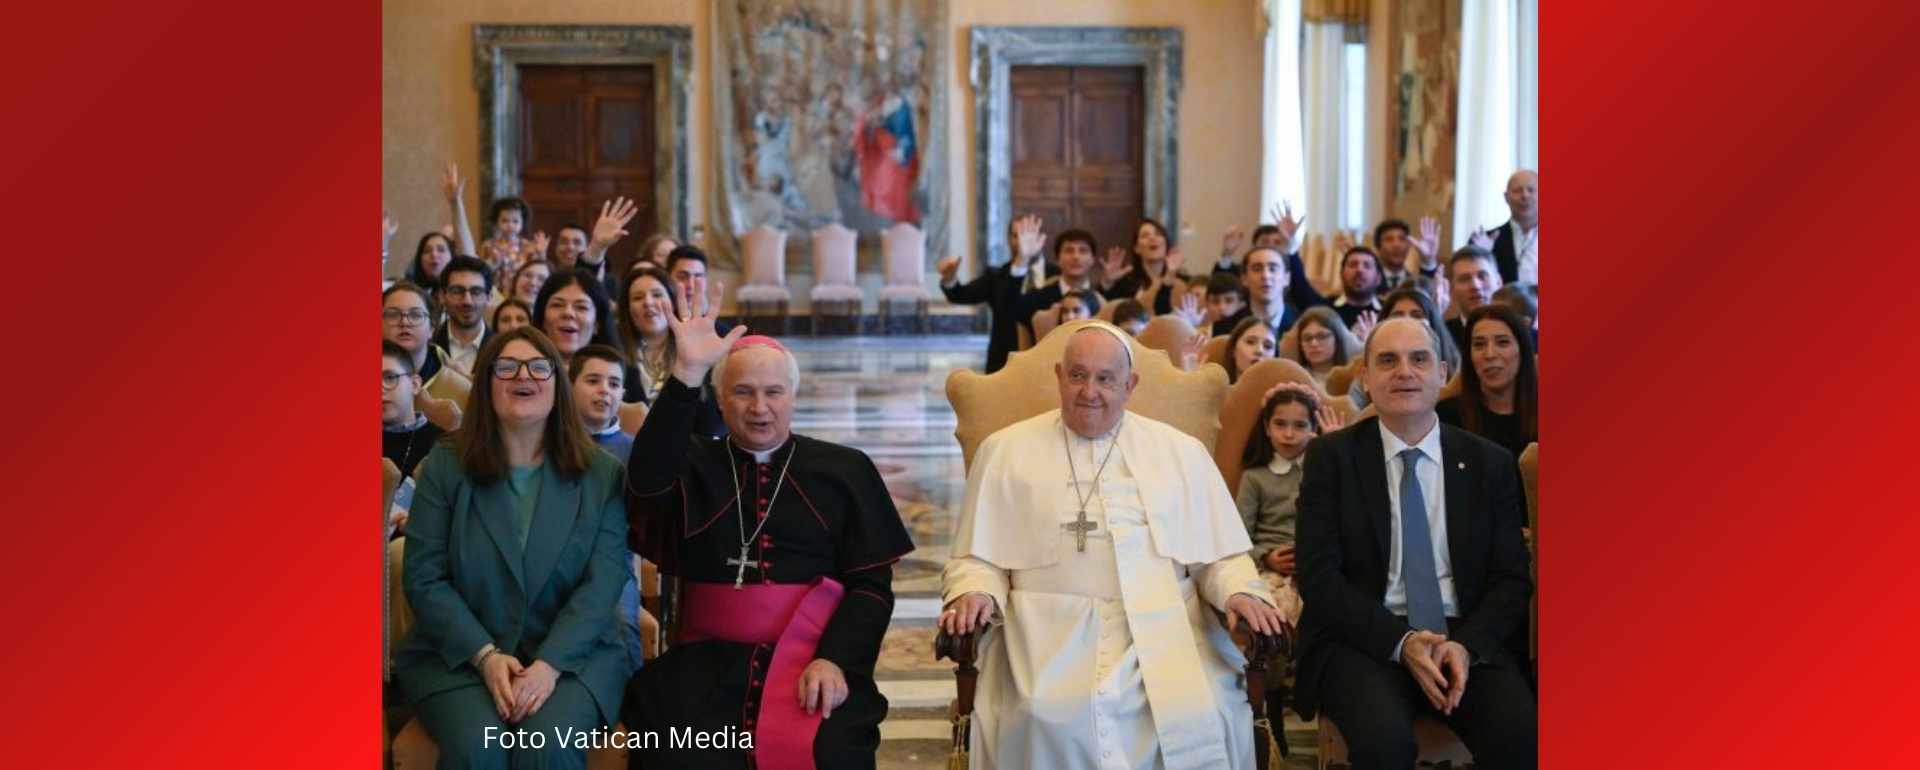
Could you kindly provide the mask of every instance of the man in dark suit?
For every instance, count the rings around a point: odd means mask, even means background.
[[[1477,768],[1529,768],[1537,765],[1537,712],[1532,690],[1502,642],[1524,622],[1532,590],[1524,538],[1524,497],[1513,455],[1493,443],[1438,422],[1434,408],[1444,376],[1435,331],[1413,319],[1389,319],[1374,329],[1366,348],[1361,380],[1380,414],[1310,442],[1298,505],[1299,586],[1304,600],[1296,706],[1302,716],[1326,715],[1346,737],[1353,768],[1414,768],[1418,750],[1412,727],[1417,716],[1432,715],[1446,722],[1471,750]]]
[[[1446,321],[1446,326],[1463,358],[1470,352],[1469,331],[1464,324],[1468,313],[1492,301],[1493,294],[1504,285],[1498,271],[1496,258],[1486,249],[1475,245],[1468,245],[1458,250],[1449,258],[1447,270],[1451,302],[1458,310],[1457,316]]]
[[[1283,297],[1291,275],[1286,257],[1277,248],[1256,246],[1244,259],[1241,281],[1247,292],[1247,305],[1230,317],[1216,321],[1213,330],[1216,335],[1229,333],[1243,319],[1251,316],[1260,318],[1272,330],[1276,340],[1282,336],[1298,317],[1299,311]]]
[[[434,288],[447,317],[430,339],[431,344],[448,353],[447,364],[463,374],[471,376],[473,364],[479,349],[487,337],[487,304],[493,288],[491,272],[483,261],[473,257],[460,256],[451,260],[441,273],[440,284]]]
[[[670,251],[667,260],[666,270],[683,297],[692,297],[698,299],[698,305],[689,312],[705,313],[714,297],[708,291],[707,271],[708,259],[703,250],[693,245],[681,245]],[[733,323],[716,319],[716,328],[722,335],[732,330]]]
[[[1009,354],[1018,348],[1018,328],[1026,319],[1019,312],[1022,294],[1034,272],[1045,270],[1042,248],[1045,240],[1038,217],[1029,215],[1018,220],[1012,226],[1016,255],[1001,266],[989,268],[977,278],[964,284],[958,283],[959,256],[949,256],[935,264],[941,276],[941,290],[948,301],[957,304],[987,304],[991,317],[991,328],[985,373],[991,374],[1004,366]]]
[[[1312,285],[1307,275],[1304,263],[1297,249],[1289,250],[1302,220],[1293,220],[1290,212],[1280,216],[1280,225],[1260,224],[1252,233],[1253,249],[1270,248],[1284,253],[1289,278],[1285,290],[1285,300],[1290,306],[1303,309],[1330,303]],[[1213,273],[1225,273],[1238,277],[1243,273],[1244,257],[1233,259],[1227,255],[1238,248],[1238,240],[1223,240],[1223,251],[1220,259],[1213,268]],[[1226,238],[1233,238],[1231,232]]]
[[[1510,211],[1510,220],[1490,233],[1493,238],[1492,252],[1504,283],[1538,283],[1539,236],[1538,223],[1538,176],[1536,172],[1524,169],[1516,172],[1509,178],[1504,196]]]
[[[1033,334],[1032,319],[1035,313],[1055,308],[1071,292],[1078,291],[1091,296],[1089,313],[1097,313],[1100,306],[1105,302],[1094,282],[1093,269],[1095,263],[1096,241],[1090,231],[1074,228],[1061,233],[1055,240],[1053,249],[1057,276],[1034,288],[1024,291],[1013,314],[1017,322]]]

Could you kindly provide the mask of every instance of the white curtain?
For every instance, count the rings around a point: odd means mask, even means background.
[[[1263,89],[1263,147],[1259,217],[1267,222],[1266,214],[1284,200],[1292,203],[1296,211],[1307,211],[1306,174],[1303,151],[1300,75],[1301,0],[1265,0],[1264,8],[1268,26],[1265,43]]]
[[[1452,230],[1454,247],[1463,246],[1475,227],[1496,227],[1510,216],[1503,198],[1507,179],[1516,169],[1538,169],[1537,50],[1537,0],[1463,0],[1454,218]]]
[[[1311,215],[1308,230],[1325,234],[1335,229],[1363,229],[1365,213],[1358,208],[1364,173],[1356,173],[1351,162],[1360,159],[1364,134],[1353,118],[1352,110],[1364,107],[1364,83],[1349,82],[1348,44],[1361,30],[1336,22],[1309,22],[1304,24],[1303,62],[1304,122],[1306,186],[1304,210]],[[1355,100],[1354,85],[1360,85],[1361,100]],[[1358,76],[1364,80],[1364,66]]]

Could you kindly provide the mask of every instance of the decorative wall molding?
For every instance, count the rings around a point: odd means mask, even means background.
[[[652,65],[655,81],[655,198],[659,215],[657,230],[685,240],[689,221],[687,128],[693,87],[692,27],[675,25],[515,25],[475,24],[473,29],[474,85],[479,94],[481,169],[481,211],[486,211],[497,198],[519,195],[520,174],[519,67],[526,65]],[[651,229],[643,225],[629,228],[635,232],[647,232]]]
[[[1182,83],[1182,31],[1171,27],[1029,27],[977,26],[970,28],[970,82],[975,98],[977,243],[981,264],[1003,264],[1008,253],[1006,235],[1011,219],[1010,67],[1025,65],[1096,66],[1141,66],[1145,68],[1144,189],[1143,212],[1173,228],[1178,228],[1178,98]]]

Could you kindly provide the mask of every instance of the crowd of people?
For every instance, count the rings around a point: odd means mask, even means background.
[[[1136,615],[1135,595],[1215,609],[1263,631],[1297,623],[1302,641],[1290,707],[1337,721],[1356,767],[1411,767],[1415,716],[1445,718],[1484,767],[1532,767],[1535,708],[1525,629],[1531,585],[1515,458],[1538,439],[1538,178],[1520,170],[1506,188],[1512,219],[1443,254],[1436,219],[1380,221],[1368,242],[1339,238],[1338,286],[1315,287],[1302,258],[1303,220],[1283,205],[1250,232],[1231,227],[1210,262],[1191,265],[1160,222],[1141,220],[1130,245],[1105,249],[1083,228],[1048,235],[1038,216],[1013,222],[1007,261],[963,282],[957,256],[933,266],[949,303],[985,305],[992,321],[984,368],[989,374],[1053,329],[1084,318],[1057,369],[1061,408],[993,434],[975,459],[944,585],[942,629],[959,635],[995,625],[1008,640],[983,656],[975,765],[1019,768],[1044,755],[1071,767],[1106,766],[1093,752],[1121,752],[1127,766],[1243,767],[1248,737],[1215,717],[1236,708],[1216,626]],[[389,538],[405,538],[404,591],[418,622],[393,654],[393,691],[434,738],[446,766],[585,766],[576,747],[505,747],[488,736],[510,730],[678,729],[752,734],[760,767],[811,756],[823,767],[871,767],[886,706],[871,678],[892,609],[891,564],[913,548],[871,461],[859,451],[790,433],[799,364],[781,343],[720,320],[725,287],[707,282],[707,254],[664,234],[647,237],[624,272],[608,263],[638,208],[624,198],[607,202],[591,226],[564,222],[549,239],[524,200],[496,200],[476,241],[461,202],[465,182],[450,164],[442,180],[452,225],[420,237],[403,276],[382,290],[383,454],[405,478],[389,518]],[[1211,337],[1230,382],[1269,358],[1292,359],[1311,379],[1266,392],[1235,491],[1208,473],[1211,449],[1124,408],[1138,378],[1128,340],[1165,315],[1194,330],[1178,361],[1195,369]],[[658,659],[645,660],[634,554],[680,583],[679,643]],[[634,746],[635,767],[706,767],[714,755]],[[1050,656],[1089,660],[1087,670],[1038,682],[1018,674]],[[399,225],[383,221],[383,261]]]

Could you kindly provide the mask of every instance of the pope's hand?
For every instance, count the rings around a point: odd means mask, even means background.
[[[939,628],[951,635],[970,634],[985,626],[990,622],[995,610],[995,602],[988,594],[978,592],[966,593],[948,604],[939,620]]]
[[[1252,630],[1265,634],[1276,635],[1281,633],[1284,619],[1279,610],[1261,601],[1249,594],[1239,593],[1229,598],[1226,604],[1226,619],[1228,631],[1234,631],[1238,626],[1239,622],[1244,621]]]

